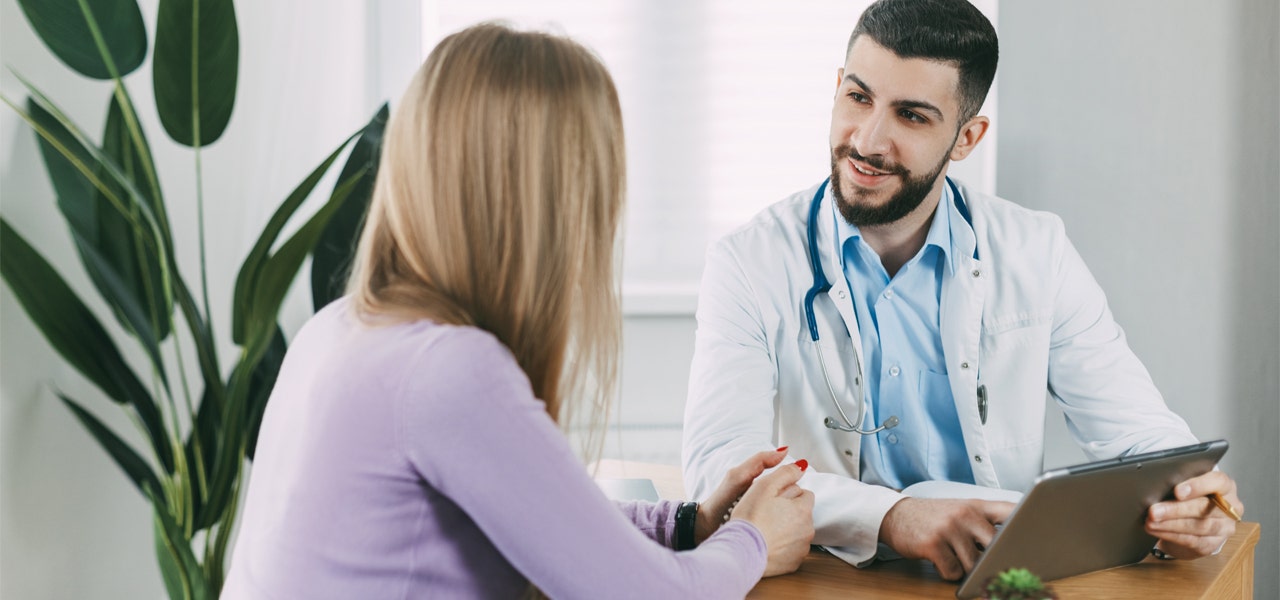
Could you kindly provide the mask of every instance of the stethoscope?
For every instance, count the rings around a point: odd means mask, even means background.
[[[889,417],[879,426],[869,430],[862,429],[861,424],[865,418],[867,404],[863,384],[863,372],[858,351],[854,352],[856,375],[854,381],[857,388],[858,410],[857,421],[850,420],[840,404],[832,386],[819,339],[819,335],[814,308],[814,301],[818,294],[826,293],[832,287],[823,270],[819,256],[817,241],[819,214],[825,190],[831,179],[826,179],[818,189],[811,202],[807,226],[809,258],[814,282],[804,297],[804,310],[812,340],[817,350],[822,373],[832,403],[838,411],[843,424],[828,416],[824,418],[823,424],[830,429],[869,435],[899,426],[900,419],[895,415]],[[965,218],[969,218],[959,189],[949,177],[945,179],[950,187],[958,209]]]

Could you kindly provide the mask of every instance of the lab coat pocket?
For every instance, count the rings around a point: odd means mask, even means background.
[[[984,321],[982,331],[980,352],[983,357],[1000,354],[1026,351],[1039,352],[1043,350],[1046,356],[1051,332],[1051,319],[1047,318],[1006,320],[993,323]]]
[[[1050,322],[1029,324],[1001,331],[984,330],[979,376],[979,382],[986,389],[988,418],[984,428],[988,446],[992,452],[1029,445],[1042,437],[1048,378]]]

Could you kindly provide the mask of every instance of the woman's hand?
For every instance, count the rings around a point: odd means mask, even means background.
[[[733,511],[730,520],[742,519],[752,524],[763,534],[769,558],[763,576],[768,577],[792,572],[797,570],[809,552],[809,546],[815,534],[812,517],[814,495],[796,484],[807,468],[807,461],[801,460],[792,464],[781,466],[771,473],[759,477],[754,480]]]
[[[767,469],[777,466],[786,455],[787,447],[783,446],[775,451],[766,451],[755,454],[741,464],[729,470],[719,486],[700,504],[695,524],[695,543],[700,544],[720,527],[726,521],[726,517],[734,503],[745,494],[755,479]]]

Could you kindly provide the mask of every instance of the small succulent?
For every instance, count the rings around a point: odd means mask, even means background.
[[[1057,596],[1050,588],[1046,587],[1040,578],[1025,568],[1011,568],[990,579],[987,583],[983,598],[990,600],[1056,600]]]

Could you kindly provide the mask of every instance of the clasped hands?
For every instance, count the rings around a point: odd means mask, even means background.
[[[767,550],[767,562],[763,577],[795,572],[808,554],[814,534],[812,514],[814,495],[796,484],[807,468],[807,462],[803,460],[779,467],[788,450],[784,447],[777,450],[757,453],[741,464],[729,470],[719,486],[700,505],[695,524],[695,541],[700,544],[724,523],[740,519],[752,524],[762,533]],[[763,471],[778,467],[767,475]]]

